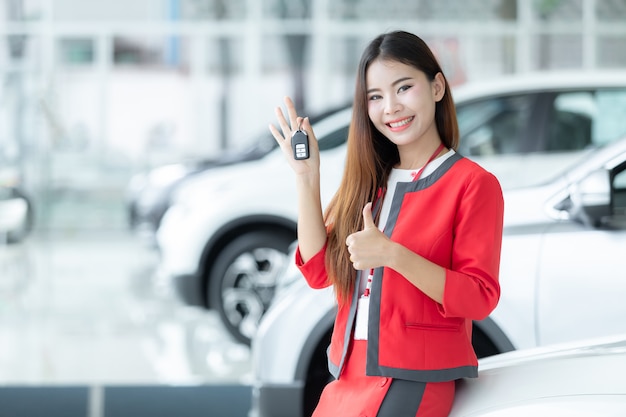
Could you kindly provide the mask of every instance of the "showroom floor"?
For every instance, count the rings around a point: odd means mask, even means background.
[[[234,342],[225,332],[218,320],[212,313],[179,305],[167,291],[154,289],[151,278],[156,262],[156,253],[122,228],[81,230],[64,229],[35,232],[22,244],[0,246],[0,385],[44,384],[181,384],[213,382],[226,383],[247,383],[250,375],[250,356],[248,347]]]
[[[149,415],[153,417],[203,417],[209,409],[217,415],[246,417],[251,407],[251,361],[249,348],[234,341],[226,332],[215,314],[196,308],[182,306],[166,288],[156,286],[153,278],[157,263],[157,252],[129,230],[124,175],[106,169],[89,183],[59,184],[32,196],[35,218],[34,229],[22,243],[7,245],[0,235],[0,417],[129,417]],[[91,178],[80,169],[67,166],[68,178],[76,181]]]

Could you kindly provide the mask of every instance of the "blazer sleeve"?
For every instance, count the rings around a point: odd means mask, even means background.
[[[439,307],[443,315],[449,317],[463,317],[475,320],[485,319],[495,308],[500,298],[499,272],[503,227],[504,202],[501,187],[495,176],[485,170],[479,171],[474,175],[470,176],[461,196],[454,224],[455,234],[450,268],[446,270],[446,280],[444,289],[443,302]]]
[[[303,261],[300,251],[298,246],[295,255],[295,259],[296,265],[302,273],[309,286],[315,289],[319,289],[327,287],[330,285],[325,265],[325,257],[327,245],[326,243],[319,252],[306,262]]]

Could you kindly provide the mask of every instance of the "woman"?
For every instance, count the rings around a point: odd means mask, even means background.
[[[450,88],[432,52],[418,36],[398,31],[380,35],[365,48],[358,70],[345,167],[340,187],[324,212],[321,207],[319,157],[316,139],[308,119],[297,116],[292,100],[286,98],[287,119],[279,107],[276,112],[280,128],[269,126],[295,173],[298,192],[298,251],[295,260],[311,288],[334,286],[339,306],[328,354],[329,369],[336,379],[325,387],[313,416],[447,416],[452,406],[456,378],[477,377],[477,359],[471,344],[472,320],[485,319],[496,306],[500,292],[498,277],[502,233],[503,201],[500,185],[494,176],[454,151],[458,144],[458,125]],[[294,160],[289,138],[298,127],[309,134],[310,159]]]

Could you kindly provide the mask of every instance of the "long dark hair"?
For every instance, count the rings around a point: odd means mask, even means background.
[[[345,242],[348,235],[362,229],[362,210],[366,203],[374,200],[379,189],[385,186],[390,169],[399,162],[399,154],[396,146],[377,130],[369,119],[368,110],[366,75],[368,68],[373,61],[379,59],[399,62],[413,67],[423,72],[429,80],[433,81],[438,73],[443,74],[440,66],[432,52],[424,41],[416,35],[402,31],[395,31],[380,35],[370,42],[362,54],[357,73],[353,107],[353,114],[347,141],[347,153],[343,177],[338,190],[325,211],[325,219],[329,234],[326,256],[326,265],[329,277],[341,302],[348,302],[356,277],[356,273],[350,261]],[[458,126],[454,104],[448,83],[444,75],[445,89],[443,98],[436,103],[435,120],[436,127],[442,141],[447,148],[456,149],[458,144]]]

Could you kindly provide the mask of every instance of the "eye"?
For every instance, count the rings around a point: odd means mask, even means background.
[[[405,85],[401,86],[398,90],[399,93],[402,92],[406,91],[412,87],[411,85]]]
[[[381,99],[382,97],[379,95],[375,94],[368,96],[368,100],[372,101]]]

